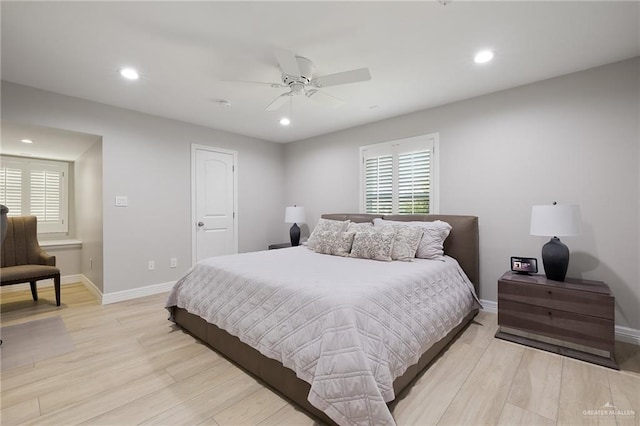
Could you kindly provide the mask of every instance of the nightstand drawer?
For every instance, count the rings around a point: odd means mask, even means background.
[[[599,349],[613,353],[614,349],[614,322],[611,320],[526,304],[503,299],[498,299],[498,326],[510,327],[553,338]]]
[[[578,291],[570,289],[565,289],[552,286],[525,284],[512,281],[498,280],[498,293],[500,299],[557,310],[610,320],[614,321],[614,299],[612,296],[584,291]]]

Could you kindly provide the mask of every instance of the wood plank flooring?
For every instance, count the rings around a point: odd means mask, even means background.
[[[81,283],[62,286],[62,307],[56,308],[52,288],[41,288],[39,302],[32,302],[29,291],[1,291],[0,322],[4,326],[55,316],[61,317],[75,344],[72,352],[1,371],[0,422],[3,426],[21,424],[44,425],[138,425],[313,425],[314,421],[284,399],[168,321],[164,305],[166,293],[100,307]],[[618,342],[615,353],[623,371],[616,371],[496,339],[496,315],[482,312],[393,406],[393,413],[398,425],[564,425],[585,424],[640,425],[640,347]]]

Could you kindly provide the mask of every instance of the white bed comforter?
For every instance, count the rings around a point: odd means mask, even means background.
[[[413,262],[383,262],[318,254],[303,246],[286,249],[241,254],[207,259],[197,264],[176,283],[167,301],[167,307],[179,306],[227,331],[266,356],[279,361],[312,386],[307,399],[340,425],[391,425],[396,424],[385,403],[394,399],[393,380],[418,361],[421,354],[455,327],[477,305],[473,287],[455,260],[447,257],[440,261],[417,259]]]

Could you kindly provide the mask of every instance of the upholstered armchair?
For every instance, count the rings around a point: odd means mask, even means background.
[[[29,282],[34,302],[38,300],[36,281],[54,278],[56,305],[60,307],[60,270],[55,266],[56,262],[55,256],[48,255],[39,245],[37,237],[37,218],[32,216],[7,217],[6,237],[2,245],[0,279],[0,286]]]

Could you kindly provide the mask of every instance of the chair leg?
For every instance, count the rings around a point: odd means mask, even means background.
[[[36,283],[37,282],[33,281],[29,283],[31,284],[30,285],[32,296],[34,301],[37,301],[38,299]]]
[[[54,284],[55,290],[56,304],[58,306],[60,306],[60,291],[61,281],[60,274],[59,274],[55,277],[54,278]]]

